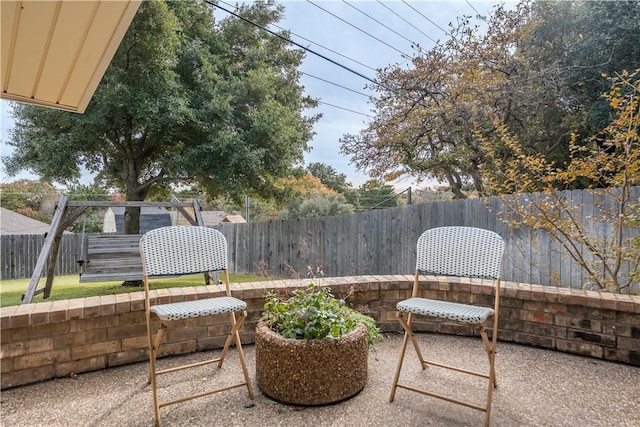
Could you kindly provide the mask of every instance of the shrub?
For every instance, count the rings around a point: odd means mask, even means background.
[[[273,291],[269,291],[265,298],[264,311],[262,318],[272,330],[287,338],[308,340],[329,338],[338,339],[362,324],[368,328],[368,342],[371,346],[381,335],[380,329],[376,325],[374,319],[347,306],[346,297],[341,299],[336,298],[328,287],[321,287],[311,283],[307,288],[293,291],[290,297],[286,300],[281,298]]]

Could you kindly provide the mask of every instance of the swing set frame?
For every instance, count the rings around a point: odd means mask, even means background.
[[[73,223],[89,208],[98,207],[102,208],[119,207],[155,207],[176,208],[186,219],[192,225],[204,225],[199,202],[195,199],[191,202],[150,202],[128,201],[71,201],[68,196],[63,195],[57,203],[49,231],[47,233],[27,289],[22,298],[22,305],[31,303],[35,295],[42,294],[44,299],[48,298],[51,293],[56,265],[63,233]],[[46,266],[46,279],[44,287],[38,288],[39,283],[44,274]],[[108,276],[104,281],[120,280],[117,276]],[[211,276],[205,274],[205,279],[208,285]],[[131,280],[126,274],[121,280]],[[122,235],[114,235],[113,238],[122,238]],[[101,280],[94,278],[94,282]],[[192,208],[193,214],[188,210]],[[142,276],[142,270],[139,275]]]

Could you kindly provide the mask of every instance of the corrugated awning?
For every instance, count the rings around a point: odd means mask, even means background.
[[[48,1],[22,1],[0,0],[1,26],[1,98],[81,113],[84,112],[139,7],[141,0],[103,0],[81,1],[66,0]]]

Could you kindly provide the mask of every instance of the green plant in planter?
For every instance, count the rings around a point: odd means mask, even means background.
[[[340,299],[336,298],[328,287],[321,287],[312,283],[306,288],[293,291],[289,299],[283,300],[273,291],[269,291],[266,295],[262,320],[274,331],[287,338],[312,340],[317,339],[332,338],[337,339],[354,329],[359,325],[365,325],[368,331],[368,342],[370,346],[382,336],[380,330],[376,325],[374,319],[347,306],[345,301],[347,297]]]

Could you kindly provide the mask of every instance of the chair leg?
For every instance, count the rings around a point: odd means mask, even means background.
[[[495,339],[490,341],[483,325],[479,325],[479,329],[485,350],[487,354],[490,366],[488,375],[475,372],[443,364],[425,361],[422,355],[419,345],[411,328],[411,314],[406,315],[406,321],[404,313],[398,312],[397,317],[405,332],[400,357],[395,374],[389,402],[393,402],[396,389],[400,387],[426,395],[475,409],[480,410],[485,412],[485,426],[489,427],[491,411],[493,389],[497,387],[495,371],[495,355],[496,343]],[[411,340],[413,344],[420,362],[423,369],[426,369],[430,364],[436,366],[456,371],[481,377],[488,379],[487,401],[485,407],[474,404],[424,390],[420,390],[415,388],[399,384],[399,378],[409,340]]]
[[[240,338],[239,331],[246,318],[246,311],[241,312],[240,319],[236,319],[235,312],[230,312],[230,319],[232,326],[232,328],[226,340],[219,360],[218,367],[221,368],[230,346],[232,340],[235,340],[237,349],[247,388],[249,397],[252,401],[254,399],[253,390],[251,384],[249,373],[247,368],[243,350]]]
[[[493,387],[491,383],[491,381],[489,381],[487,399],[487,404],[485,414],[485,427],[489,427],[490,423],[491,408],[492,398]]]
[[[254,396],[249,374],[245,360],[244,353],[240,339],[239,333],[237,330],[235,334],[236,336],[236,343],[240,361],[249,397],[252,401],[254,398]]]
[[[495,371],[495,350],[496,350],[494,342],[490,341],[487,336],[486,331],[482,325],[480,325],[480,334],[482,338],[489,361],[489,368],[487,398],[485,414],[485,426],[488,427],[490,423],[490,419],[492,403],[492,397],[493,389],[497,387]]]
[[[164,331],[167,327],[163,322],[159,327],[152,345],[149,346],[150,364],[149,380],[148,381],[149,385],[151,383],[152,373],[155,377],[156,367],[155,369],[156,363],[158,350],[163,338]],[[152,368],[153,366],[153,372]]]
[[[246,312],[242,313],[239,320],[237,320],[234,312],[229,313],[231,326],[231,330],[227,336],[221,355],[219,359],[218,367],[221,368],[228,352],[231,342],[236,338],[236,345],[240,343],[238,332],[244,322],[246,316]]]
[[[424,360],[419,344],[416,339],[411,328],[412,313],[407,314],[407,319],[405,322],[404,316],[402,312],[397,312],[397,317],[399,322],[405,331],[408,335],[413,345],[420,363],[423,370],[428,366],[427,362]]]
[[[393,402],[395,395],[404,358],[409,337],[409,333],[405,331],[403,341],[402,347],[400,355],[394,378],[391,392],[389,400],[391,402]]]
[[[497,386],[495,371],[495,353],[496,347],[494,343],[488,339],[485,328],[481,325],[479,325],[480,332],[483,342],[488,358],[490,367],[489,378],[492,385],[495,389]]]
[[[150,362],[149,369],[149,376],[148,381],[152,388],[155,419],[155,425],[159,427],[161,423],[160,414],[160,409],[157,388],[156,365],[157,352],[163,336],[166,326],[163,322],[159,327],[154,340],[151,333],[151,324],[147,323],[149,347],[149,358]]]
[[[405,321],[402,312],[397,312],[397,317],[405,332],[403,340],[403,343],[399,361],[397,366],[389,402],[393,402],[399,379],[400,374],[404,359],[407,345],[409,340],[411,340],[423,370],[428,366],[423,357],[418,343],[411,329],[411,314],[407,314],[407,321]]]
[[[221,368],[230,346],[232,340],[235,340],[238,351],[238,356],[240,359],[240,364],[242,367],[242,373],[244,376],[244,381],[247,386],[247,391],[249,395],[249,399],[253,400],[253,389],[251,386],[251,380],[249,376],[249,371],[247,368],[247,364],[244,358],[244,351],[242,348],[242,343],[240,340],[240,328],[247,317],[247,312],[243,311],[240,315],[240,319],[236,320],[236,314],[233,312],[229,313],[232,327],[226,340],[220,356],[220,360],[217,367]]]

